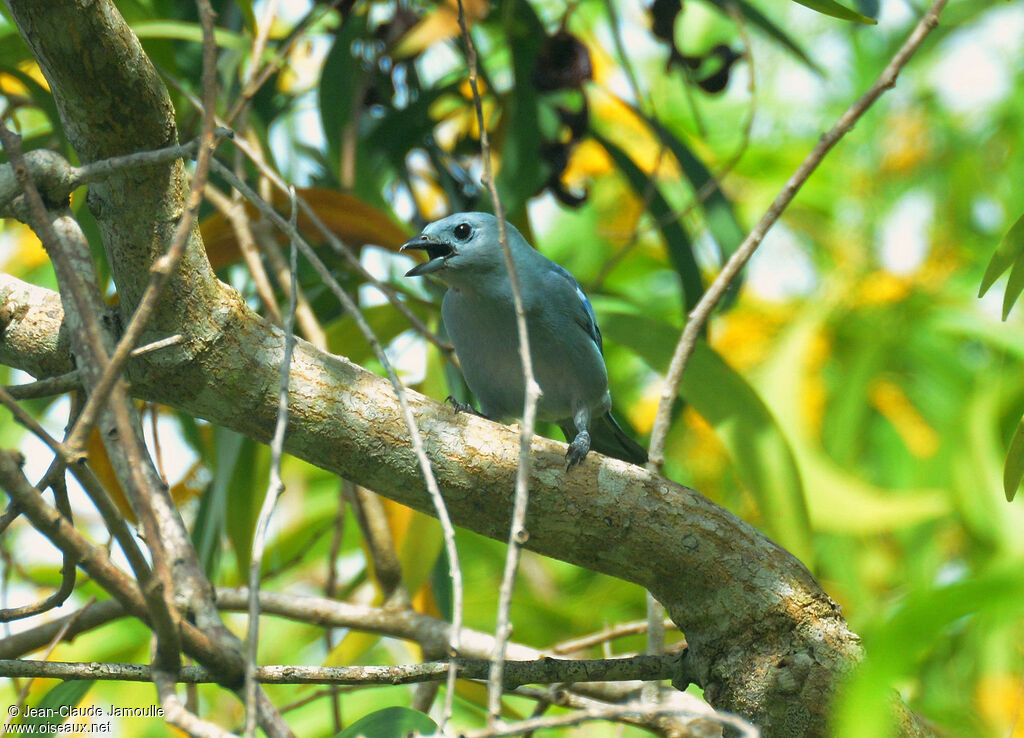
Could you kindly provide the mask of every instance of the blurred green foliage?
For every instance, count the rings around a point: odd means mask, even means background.
[[[726,306],[714,318],[684,381],[668,443],[666,472],[759,526],[809,565],[863,638],[869,657],[839,701],[836,729],[841,736],[885,734],[891,692],[958,736],[1024,736],[1024,507],[1012,498],[1024,467],[1020,440],[1006,457],[1024,408],[1024,317],[1008,310],[1021,291],[1021,230],[1024,110],[1021,1],[952,0],[934,34],[897,83],[823,163],[770,236]],[[611,386],[617,404],[640,437],[650,431],[662,373],[687,309],[826,128],[877,75],[916,20],[902,3],[803,3],[848,19],[883,12],[878,26],[849,24],[792,4],[736,2],[575,3],[467,1],[480,56],[480,79],[504,207],[537,247],[572,271],[591,295],[605,332]],[[344,191],[407,232],[452,211],[492,208],[481,186],[476,124],[452,5],[348,1],[340,11],[319,4],[275,23],[263,60],[280,64],[251,100],[244,121],[267,157],[287,178],[322,192]],[[252,521],[266,487],[266,448],[157,408],[168,466],[182,467],[173,483],[213,582],[237,585],[247,564]],[[332,550],[337,550],[337,596],[380,601],[358,528],[338,525],[339,480],[292,459],[266,562],[267,587],[322,593]],[[527,553],[513,607],[516,640],[540,647],[645,615],[643,593],[635,586]],[[118,5],[171,85],[182,139],[196,134],[200,117],[186,94],[197,90],[201,64],[194,7],[168,0],[127,0]],[[406,643],[266,619],[261,638],[261,663],[400,663],[421,657]],[[15,105],[26,146],[68,149],[50,97],[25,45],[7,21],[0,28],[0,88]],[[448,610],[435,521],[387,503],[397,549],[416,607],[434,613]],[[492,629],[504,546],[460,530],[468,627]],[[222,113],[231,108],[244,86],[258,10],[244,3],[218,3]],[[145,662],[149,643],[142,627],[126,619],[57,648],[55,659]],[[309,268],[299,278],[326,330],[331,350],[377,369],[368,348]],[[52,560],[22,560],[33,534],[20,523],[0,543],[22,568],[3,574],[29,600],[57,583]],[[326,699],[303,701],[316,687],[268,687],[298,735],[328,735],[335,729]],[[6,269],[33,283],[54,286],[45,258],[26,231],[4,223]],[[411,689],[389,687],[337,695],[345,724],[384,706],[412,704]],[[463,395],[453,368],[429,347],[420,368],[399,362],[430,396]],[[402,281],[400,263],[385,276],[419,314],[436,326],[438,291]],[[123,705],[154,702],[148,685],[99,683],[84,699]],[[410,328],[398,313],[361,292],[371,324],[386,344]],[[221,275],[259,306],[244,266],[230,250],[215,257]],[[240,720],[240,706],[217,690],[201,688],[204,714],[228,722]],[[456,721],[468,725],[482,721],[483,693],[465,684],[458,694]],[[1004,303],[977,299],[1010,269]],[[133,735],[164,735],[162,722],[137,720]],[[333,258],[341,284],[355,291],[359,279]],[[641,635],[615,641],[615,653],[644,648]],[[22,433],[3,415],[0,434],[12,446]],[[59,428],[61,407],[29,406]],[[37,682],[29,704],[45,701],[52,683]],[[82,196],[74,204],[98,244]],[[379,238],[356,241],[394,248],[382,227]],[[587,735],[615,735],[615,727],[588,726]],[[509,711],[529,714],[529,703],[509,699]],[[73,602],[100,592],[85,583]],[[12,703],[15,684],[0,689]]]

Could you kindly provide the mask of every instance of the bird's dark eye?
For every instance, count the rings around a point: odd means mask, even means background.
[[[463,222],[458,224],[454,229],[453,234],[460,240],[464,240],[468,239],[472,232],[471,226],[467,223]]]

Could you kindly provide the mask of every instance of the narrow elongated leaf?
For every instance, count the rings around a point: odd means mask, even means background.
[[[1011,268],[1003,300],[1002,309],[1002,320],[1006,320],[1010,311],[1024,288],[1024,251],[1021,251],[1017,256]]]
[[[1002,274],[1024,253],[1024,214],[1022,214],[1002,239],[991,259],[983,276],[979,290],[979,297],[983,296],[998,278]]]
[[[820,330],[824,316],[808,309],[777,343],[774,353],[759,369],[755,382],[758,390],[789,442],[800,468],[810,514],[815,530],[845,534],[869,534],[884,530],[898,530],[948,514],[951,506],[948,492],[940,488],[899,489],[898,495],[891,489],[871,483],[837,463],[823,447],[820,438],[808,428],[800,410],[802,393],[807,389],[792,368],[805,366],[807,357]]]
[[[140,39],[164,39],[189,41],[201,44],[203,39],[201,26],[197,23],[179,20],[170,21],[160,20],[140,21],[133,24],[132,29]],[[252,42],[245,35],[217,28],[214,34],[215,43],[220,47],[245,52],[251,49]]]
[[[342,137],[355,116],[362,111],[362,99],[357,99],[370,73],[356,56],[352,48],[356,42],[369,36],[365,13],[353,12],[348,14],[335,36],[334,42],[324,62],[319,87],[319,111],[329,154],[329,164],[334,174],[338,174]]]
[[[540,125],[542,119],[539,96],[531,77],[546,31],[530,2],[505,2],[501,10],[505,28],[517,38],[517,43],[511,44],[512,70],[516,82],[513,92],[503,101],[504,117],[500,127],[501,168],[497,175],[497,184],[509,216],[513,221],[529,199],[540,192],[549,174],[540,156],[540,143],[543,138]]]
[[[736,372],[707,344],[699,342],[683,377],[679,393],[715,428],[716,433],[729,450],[738,475],[757,502],[770,535],[811,568],[814,561],[812,538],[801,478],[795,459],[786,439],[768,409],[744,378]],[[664,372],[668,367],[679,332],[670,325],[638,315],[613,313],[601,316],[602,331],[609,340],[630,347],[655,371]]]
[[[395,706],[379,710],[362,718],[337,734],[335,738],[404,738],[410,734],[418,733],[425,736],[434,735],[438,729],[436,723],[424,713],[401,706]]]
[[[730,8],[735,8],[744,19],[770,37],[774,39],[814,71],[820,74],[821,70],[789,35],[752,5],[744,0],[707,0],[724,14],[730,16]]]
[[[684,307],[687,314],[703,295],[704,287],[699,268],[695,258],[692,242],[676,216],[675,212],[662,195],[655,184],[620,147],[600,135],[594,134],[595,139],[609,153],[619,170],[625,175],[637,197],[648,204],[648,208],[665,240],[670,258],[682,281],[684,293]]]
[[[33,725],[38,728],[44,726],[52,727],[62,725],[70,714],[69,708],[77,706],[94,684],[95,680],[71,680],[61,682],[48,691],[35,706],[38,711],[35,716],[28,717],[24,720],[25,725]],[[57,731],[49,731],[52,735]]]
[[[877,24],[876,20],[844,6],[832,0],[793,0],[796,2],[820,13],[841,19],[871,25]]]
[[[270,462],[269,447],[243,436],[235,466],[230,471],[230,480],[227,493],[226,520],[225,528],[235,553],[240,580],[246,581],[251,558],[252,543],[257,519],[266,494]]]
[[[704,212],[708,228],[719,249],[719,258],[723,264],[744,239],[745,232],[736,218],[732,204],[717,185],[699,204]],[[644,118],[663,144],[670,149],[680,165],[696,196],[700,195],[702,189],[713,179],[713,175],[686,144],[656,119],[645,115],[634,107],[635,114]],[[742,284],[742,275],[730,285],[730,295],[735,295]]]
[[[220,545],[223,538],[225,522],[227,514],[227,498],[233,469],[236,467],[242,444],[242,436],[219,426],[213,426],[213,441],[209,458],[214,464],[214,478],[200,499],[199,510],[191,536],[205,573],[212,577],[219,563]]]
[[[1024,419],[1019,424],[1010,444],[1005,463],[1003,480],[1005,495],[1008,502],[1013,500],[1024,474]]]

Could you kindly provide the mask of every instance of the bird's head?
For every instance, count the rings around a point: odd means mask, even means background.
[[[499,238],[498,222],[494,215],[478,212],[466,212],[452,215],[427,225],[419,235],[402,246],[400,251],[419,250],[425,251],[430,260],[411,268],[405,276],[418,276],[433,274],[447,282],[460,274],[480,273],[499,268],[504,270],[504,261]],[[519,242],[526,243],[516,229],[509,225],[508,230],[509,241],[514,250],[520,248]]]

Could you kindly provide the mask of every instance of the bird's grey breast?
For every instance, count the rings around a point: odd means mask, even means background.
[[[510,297],[490,295],[484,296],[450,287],[445,296],[442,306],[442,316],[460,363],[467,384],[479,403],[483,414],[498,421],[519,417],[522,411],[524,388],[518,345],[514,306]]]

